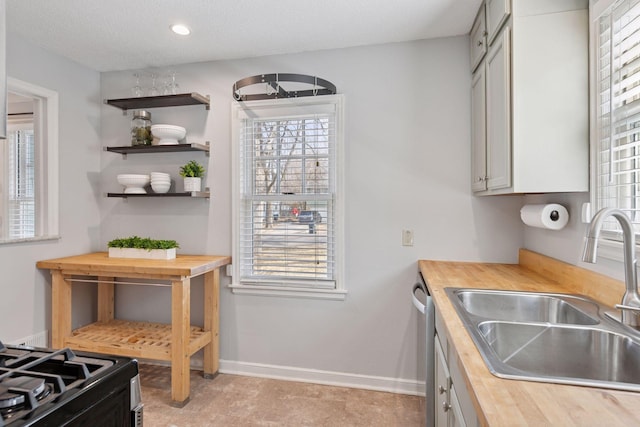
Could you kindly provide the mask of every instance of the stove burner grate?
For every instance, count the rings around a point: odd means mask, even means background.
[[[46,383],[44,379],[25,376],[19,376],[6,379],[0,384],[0,413],[7,418],[14,412],[24,409],[34,409],[38,404],[38,402],[48,396],[54,389],[53,385]]]

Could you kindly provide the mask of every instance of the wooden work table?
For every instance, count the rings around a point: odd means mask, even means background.
[[[494,289],[574,293],[588,296],[611,307],[620,302],[624,291],[624,284],[608,277],[525,250],[520,250],[519,265],[430,261],[420,261],[419,265],[435,304],[442,317],[447,334],[459,357],[458,363],[481,425],[494,426],[623,426],[640,425],[640,393],[586,387],[504,379],[492,375],[444,291],[445,287],[464,287]]]
[[[189,401],[190,383],[189,370],[191,356],[204,347],[204,377],[212,377],[219,371],[219,268],[232,262],[229,256],[178,255],[176,259],[166,260],[109,258],[107,252],[96,252],[82,255],[39,261],[36,267],[51,270],[52,280],[52,347],[57,348],[69,347],[73,349],[109,354],[167,361],[171,362],[172,402],[177,406],[182,406]],[[172,297],[171,308],[171,324],[126,321],[114,319],[114,285],[117,278],[160,280],[171,286]],[[93,276],[98,288],[97,322],[72,331],[72,285],[75,276]],[[204,327],[190,326],[190,279],[201,274],[204,278]]]

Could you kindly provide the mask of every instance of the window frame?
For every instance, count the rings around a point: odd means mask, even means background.
[[[345,198],[344,185],[344,95],[324,95],[320,96],[288,99],[275,99],[241,102],[235,102],[231,105],[232,139],[232,248],[234,263],[226,270],[232,277],[232,283],[228,286],[234,294],[293,297],[339,300],[344,300],[347,294],[344,281],[344,202]],[[305,285],[300,281],[300,285],[289,284],[285,286],[240,282],[240,216],[242,170],[241,166],[242,132],[243,116],[252,117],[259,113],[265,118],[299,117],[300,112],[330,106],[335,110],[335,172],[336,178],[334,208],[334,235],[335,287],[330,289]]]
[[[39,241],[56,240],[60,238],[59,231],[59,205],[58,140],[59,100],[57,92],[11,77],[7,77],[7,91],[26,97],[34,99],[34,112],[33,121],[34,131],[37,135],[35,143],[35,159],[36,163],[35,178],[35,194],[36,206],[35,221],[36,233],[34,237],[15,239],[0,239],[0,245]],[[8,203],[8,195],[3,196]]]

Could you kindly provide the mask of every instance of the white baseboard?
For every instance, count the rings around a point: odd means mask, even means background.
[[[9,343],[10,344],[15,345],[35,347],[48,347],[48,331],[46,330],[36,334],[21,338],[22,339],[15,340]]]
[[[225,360],[221,359],[219,363],[219,372],[225,374],[239,375],[309,383],[362,389],[420,396],[425,396],[425,382],[421,381],[355,374],[275,365]],[[191,358],[190,367],[195,370],[203,370],[203,360],[197,355]],[[140,359],[141,362],[165,366],[170,366],[169,362],[156,361]]]
[[[220,366],[219,371],[222,373],[275,379],[319,384],[363,389],[420,396],[425,396],[425,383],[420,381],[385,377],[363,375],[329,371],[254,363],[224,360],[220,360]]]

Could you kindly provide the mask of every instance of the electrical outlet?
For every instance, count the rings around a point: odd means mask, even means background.
[[[402,245],[405,246],[413,246],[414,242],[413,230],[404,229],[403,231],[402,229]]]

